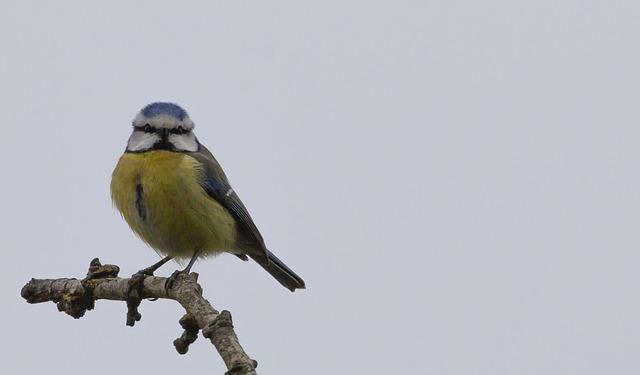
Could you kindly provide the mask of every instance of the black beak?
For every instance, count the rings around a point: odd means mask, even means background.
[[[164,128],[159,130],[159,134],[161,138],[160,141],[156,142],[153,147],[154,149],[159,150],[175,151],[176,150],[174,145],[168,141],[168,138],[170,133],[169,129],[164,129]]]

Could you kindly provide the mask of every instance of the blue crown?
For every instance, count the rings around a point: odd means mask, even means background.
[[[142,114],[148,118],[152,118],[159,115],[168,115],[173,117],[181,121],[188,116],[187,112],[181,107],[173,103],[165,102],[156,102],[148,105],[141,110]]]

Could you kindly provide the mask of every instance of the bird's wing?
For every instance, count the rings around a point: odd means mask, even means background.
[[[255,225],[246,208],[236,193],[231,187],[227,178],[218,162],[208,149],[204,146],[200,144],[200,151],[188,154],[201,163],[203,170],[203,179],[201,183],[203,187],[209,196],[214,199],[227,209],[236,220],[239,232],[243,233],[250,242],[255,243],[257,252],[251,254],[267,260],[268,252],[262,236]],[[246,256],[238,255],[241,259],[246,260]]]

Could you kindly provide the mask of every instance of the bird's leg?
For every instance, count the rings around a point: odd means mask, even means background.
[[[138,271],[137,274],[140,274],[148,276],[153,276],[154,272],[174,257],[172,256],[167,256],[162,259],[156,263],[148,267]]]
[[[167,291],[171,288],[177,277],[181,274],[189,274],[192,267],[198,258],[201,252],[202,251],[198,250],[193,255],[185,269],[175,271],[167,280],[165,284],[165,288]]]
[[[185,268],[181,273],[186,273],[186,274],[190,273],[190,271],[192,267],[196,261],[199,256],[200,252],[200,250],[199,250],[195,252],[188,264]]]

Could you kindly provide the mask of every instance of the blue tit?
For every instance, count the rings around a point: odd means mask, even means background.
[[[285,287],[292,291],[305,288],[304,281],[267,249],[263,238],[242,202],[231,186],[221,167],[209,150],[200,143],[194,133],[194,123],[183,108],[173,103],[156,102],[143,108],[133,121],[133,131],[128,141],[125,153],[119,160],[112,175],[111,194],[113,202],[133,231],[145,242],[165,258],[143,271],[150,274],[171,259],[181,262],[189,260],[187,267],[179,272],[188,273],[198,258],[215,256],[223,252],[231,253],[246,261],[249,257],[255,261]]]

